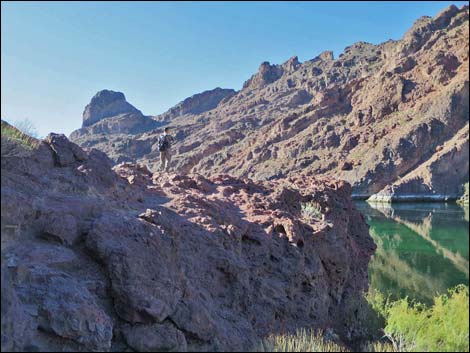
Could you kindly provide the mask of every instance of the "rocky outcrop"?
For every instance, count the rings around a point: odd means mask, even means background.
[[[271,333],[285,332],[299,328],[332,328],[345,339],[353,339],[363,333],[359,320],[364,305],[361,294],[367,287],[367,265],[375,246],[368,234],[368,227],[350,199],[350,184],[331,179],[297,178],[259,183],[223,175],[206,178],[200,175],[154,174],[142,165],[124,162],[113,167],[110,159],[96,149],[84,150],[60,135],[50,135],[36,147],[23,153],[3,155],[1,159],[2,319],[2,350],[67,351],[172,351],[252,350],[259,346],[259,339]],[[320,219],[305,218],[300,205],[305,202],[314,202],[324,216]],[[22,145],[2,136],[2,143],[16,145],[8,151],[21,151]]]
[[[419,168],[431,178],[429,170],[425,165],[436,152],[436,148],[447,144],[468,124],[469,110],[469,46],[469,6],[460,7],[450,6],[434,17],[421,17],[400,40],[392,40],[376,45],[364,42],[354,43],[335,59],[331,51],[325,51],[313,59],[302,63],[294,56],[282,64],[276,65],[265,62],[260,65],[258,72],[245,82],[242,90],[226,99],[222,99],[215,108],[196,114],[192,112],[172,117],[171,124],[177,139],[173,161],[176,170],[182,173],[195,172],[208,176],[224,173],[261,180],[268,180],[300,175],[324,175],[346,180],[352,185],[354,197],[365,199],[402,180]],[[158,153],[153,146],[166,121],[162,121],[162,126],[135,135],[95,134],[91,132],[73,140],[83,146],[93,146],[105,152],[117,163],[124,160],[145,163],[154,171],[158,166]],[[450,171],[447,177],[438,178],[432,183],[425,183],[430,188],[417,194],[440,195],[445,199],[453,199],[459,191],[454,188],[438,189],[440,184],[451,185],[461,177]],[[418,181],[403,189],[402,194],[412,193],[424,182]],[[451,169],[450,163],[441,163],[439,169],[446,166]]]
[[[243,84],[243,90],[261,88],[267,85],[276,81],[283,75],[284,71],[282,67],[278,65],[272,65],[268,62],[263,62],[260,66],[257,73],[248,80]]]
[[[151,131],[162,125],[161,123],[149,116],[145,116],[138,110],[126,101],[123,93],[106,90],[102,90],[95,95],[85,109],[83,116],[83,125],[81,129],[73,131],[69,138],[84,147],[93,147],[98,146],[104,141],[109,144],[108,148],[99,148],[104,152],[108,153],[112,157],[120,153],[119,146],[123,146],[123,140],[127,137],[133,136]],[[150,151],[150,146],[146,143],[143,145],[138,142],[134,142],[134,138],[129,138],[131,146],[125,146],[129,149],[134,149],[136,155],[144,155]]]
[[[91,100],[91,101],[85,108],[83,115],[83,123],[82,127],[90,126],[103,119],[123,114],[136,113],[134,114],[143,115],[140,111],[127,102],[123,93],[109,90],[101,90]]]

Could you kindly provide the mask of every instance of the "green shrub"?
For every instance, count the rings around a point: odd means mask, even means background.
[[[305,203],[301,203],[301,209],[302,217],[309,221],[318,220],[320,220],[322,217],[321,207],[316,203],[314,202],[309,202]]]
[[[376,317],[368,317],[369,324],[374,326],[381,322],[384,326],[383,330],[384,336],[390,340],[393,344],[378,342],[363,343],[360,351],[371,352],[454,351],[469,351],[469,290],[467,286],[461,285],[449,290],[447,294],[441,295],[434,298],[434,304],[430,307],[420,303],[410,301],[406,298],[395,301],[391,301],[389,297],[376,290],[370,289],[366,296],[366,300],[375,313]],[[270,336],[264,340],[261,351],[272,352],[347,352],[349,348],[324,339],[329,335],[325,335],[320,331],[307,330],[303,329],[294,334],[276,335]]]
[[[429,307],[420,303],[409,302],[407,298],[393,302],[376,300],[374,304],[377,310],[385,316],[386,324],[384,331],[386,336],[393,342],[395,350],[402,351],[469,351],[469,296],[468,287],[460,285],[445,294],[435,297],[433,306]]]

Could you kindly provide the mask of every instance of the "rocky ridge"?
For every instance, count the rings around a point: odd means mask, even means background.
[[[287,332],[299,328],[332,328],[346,341],[365,335],[360,322],[366,309],[361,295],[367,288],[367,265],[375,246],[368,233],[368,227],[350,199],[351,188],[349,184],[328,178],[289,178],[284,180],[256,182],[249,179],[222,175],[207,178],[199,174],[181,175],[152,173],[143,164],[123,163],[116,165],[102,152],[96,149],[82,149],[62,135],[50,134],[44,141],[12,140],[2,135],[1,182],[2,282],[2,350],[67,351],[186,351],[251,350],[257,347],[261,338],[271,333]],[[322,219],[304,218],[300,205],[312,201],[323,215]],[[2,128],[13,128],[2,121]]]
[[[217,88],[194,95],[184,100],[168,110],[168,111],[154,118],[160,121],[170,121],[178,116],[189,115],[196,115],[213,109],[217,107],[219,103],[229,100],[232,96],[236,94],[236,91],[232,89],[224,89],[217,87]]]
[[[279,66],[265,62],[260,65],[258,72],[245,82],[241,90],[220,101],[215,108],[199,113],[168,114],[156,119],[173,128],[177,135],[175,169],[182,173],[197,172],[207,176],[226,173],[236,176],[245,176],[258,180],[268,180],[297,175],[316,175],[333,176],[351,182],[355,197],[366,198],[387,188],[433,158],[443,158],[442,166],[451,163],[448,154],[437,154],[437,149],[446,144],[468,124],[469,113],[468,60],[469,6],[458,8],[452,5],[433,17],[420,17],[401,40],[391,40],[377,45],[361,42],[350,45],[336,60],[331,51],[325,51],[313,59],[301,63],[295,56]],[[72,140],[83,146],[93,146],[105,152],[116,162],[126,160],[146,163],[153,170],[158,166],[158,153],[154,144],[163,126],[137,134],[119,135],[115,134],[97,135],[91,132],[79,135],[72,134]],[[443,193],[434,187],[438,184],[416,186],[413,190],[424,190],[416,196],[452,199],[463,193],[463,184],[468,181],[468,170],[461,169],[458,173],[451,173],[445,182],[454,186]],[[439,179],[432,174],[435,169],[426,168],[427,179]],[[468,145],[468,138],[463,143]]]

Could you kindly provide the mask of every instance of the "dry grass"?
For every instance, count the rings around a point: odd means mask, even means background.
[[[345,347],[329,341],[325,340],[323,333],[320,331],[316,332],[303,329],[292,335],[280,335],[268,337],[263,343],[264,352],[345,352],[349,351]]]
[[[2,120],[1,123],[1,137],[2,157],[8,156],[12,154],[22,154],[19,152],[25,152],[30,151],[37,147],[40,141],[22,132],[18,129]],[[11,144],[11,142],[22,147],[26,151],[20,151]]]
[[[324,338],[332,335],[325,334],[321,331],[317,331],[301,329],[296,334],[274,335],[265,339],[260,350],[262,352],[348,352],[352,351],[345,346]],[[394,352],[393,346],[391,344],[379,343],[376,342],[365,345],[362,351],[369,352]]]

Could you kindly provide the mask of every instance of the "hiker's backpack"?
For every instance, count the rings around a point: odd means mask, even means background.
[[[162,134],[159,138],[158,143],[158,150],[161,152],[168,150],[169,146],[169,142],[167,138],[167,136],[163,135]]]

